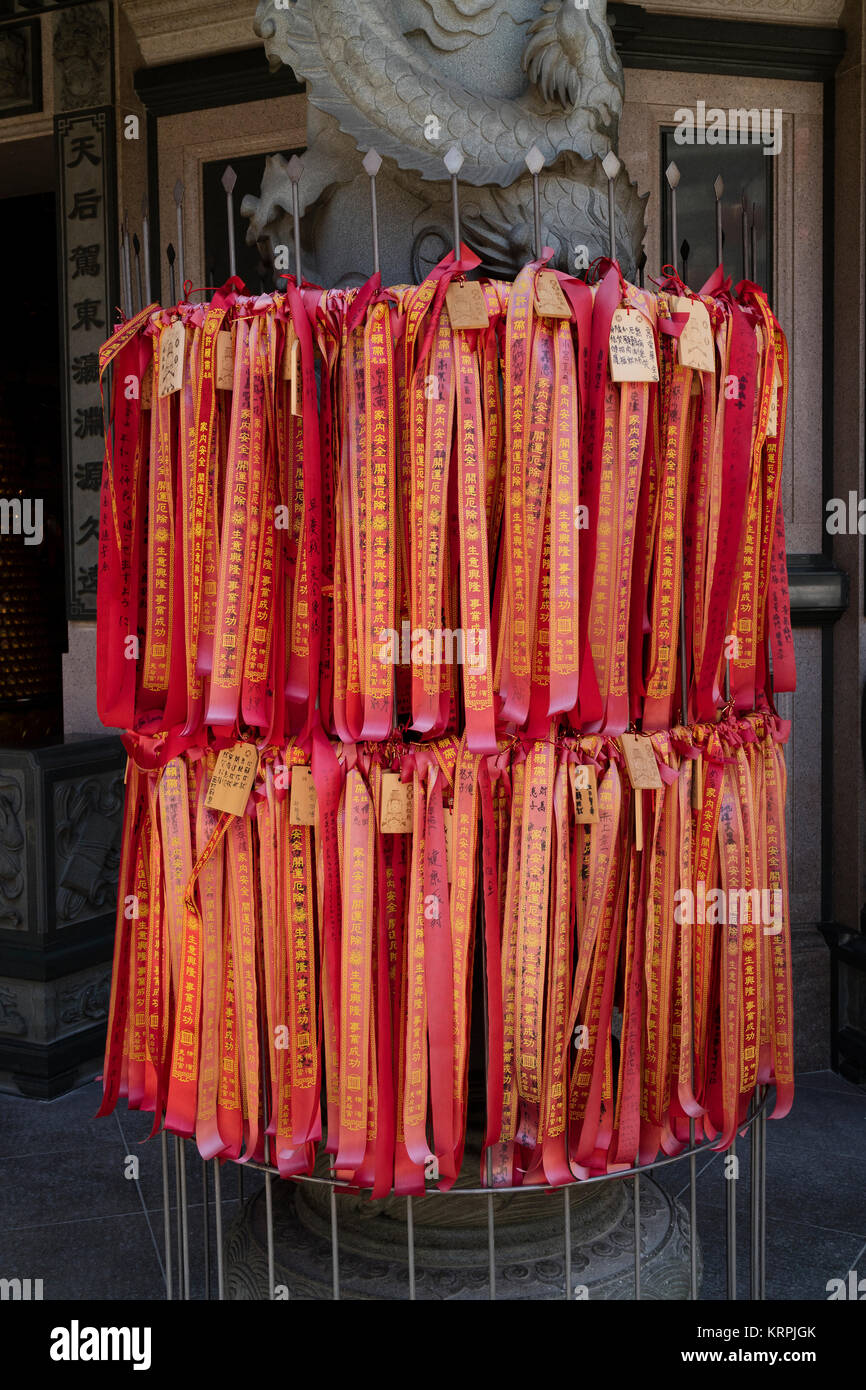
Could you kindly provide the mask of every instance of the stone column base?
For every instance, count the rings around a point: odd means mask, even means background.
[[[432,1195],[414,1200],[416,1295],[419,1300],[488,1300],[487,1196]],[[565,1299],[563,1194],[555,1192],[495,1196],[496,1296],[499,1301]],[[634,1216],[632,1180],[615,1180],[571,1188],[572,1297],[593,1300],[628,1300],[634,1297]],[[337,1195],[341,1298],[349,1300],[397,1301],[408,1299],[408,1261],[405,1199],[393,1197],[377,1202],[352,1195]],[[302,1300],[331,1300],[332,1288],[329,1189],[320,1184],[274,1180],[272,1184],[277,1297]],[[641,1298],[647,1300],[687,1300],[689,1293],[688,1217],[684,1208],[648,1177],[641,1177]],[[267,1298],[267,1241],[264,1191],[245,1205],[228,1232],[226,1254],[227,1296],[237,1301]]]

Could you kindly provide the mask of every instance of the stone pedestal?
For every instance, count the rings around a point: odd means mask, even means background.
[[[0,749],[0,1089],[38,1097],[55,1096],[98,1069],[102,1056],[109,997],[123,803],[125,754],[118,737],[104,737],[31,750]]]
[[[489,1299],[487,1197],[454,1194],[430,1195],[413,1201],[416,1295],[419,1300],[485,1300]],[[494,1196],[497,1300],[564,1300],[565,1289],[564,1201],[562,1192],[532,1192]],[[628,1300],[634,1297],[634,1222],[633,1183],[631,1178],[574,1186],[570,1193],[572,1297],[590,1300]],[[365,1197],[339,1194],[337,1200],[341,1299],[395,1301],[408,1299],[408,1240],[405,1199],[393,1197],[375,1203]],[[330,1192],[326,1184],[276,1181],[272,1183],[275,1254],[275,1285],[279,1297],[303,1300],[332,1299]],[[685,1209],[648,1177],[642,1177],[640,1206],[641,1298],[648,1300],[686,1300],[689,1292],[688,1218]],[[237,1301],[267,1298],[267,1235],[264,1191],[243,1207],[227,1236],[227,1296]],[[477,1156],[460,1181],[467,1187],[477,1186]]]

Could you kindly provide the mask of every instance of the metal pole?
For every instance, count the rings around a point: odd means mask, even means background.
[[[742,197],[742,229],[741,227],[742,238],[743,279],[751,279],[750,275],[748,251],[748,207],[745,192],[744,190]]]
[[[733,1158],[732,1175],[727,1178],[726,1205],[726,1252],[727,1274],[727,1297],[729,1301],[737,1301],[737,1266],[736,1243],[737,1238],[736,1223],[737,1208],[736,1187],[737,1182],[736,1171],[736,1137],[726,1153],[726,1159]]]
[[[176,1228],[178,1281],[179,1297],[182,1301],[184,1297],[183,1276],[183,1253],[181,1215],[181,1183],[180,1170],[181,1166],[180,1141],[177,1136],[172,1136],[175,1167]]]
[[[127,251],[124,227],[121,222],[119,241],[121,305],[124,315],[129,319],[132,315],[131,291],[128,285],[127,274]]]
[[[452,229],[453,253],[455,261],[460,259],[461,236],[458,179],[458,174],[464,162],[464,155],[457,145],[452,145],[445,155],[444,162],[451,179],[452,209]]]
[[[496,1301],[495,1217],[492,1191],[487,1194],[488,1258],[489,1301]],[[482,918],[480,934],[482,958],[482,993],[484,1044],[484,1073],[486,1081],[489,1070],[489,1040],[486,947],[486,935]],[[492,1155],[488,1147],[485,1154],[485,1180],[488,1187],[493,1188]],[[479,916],[483,909],[479,906]]]
[[[171,1229],[169,1185],[168,1137],[164,1129],[161,1134],[164,1223],[165,1274],[166,1278],[166,1297],[170,1302],[173,1298],[173,1276],[171,1238]]]
[[[525,157],[525,162],[532,176],[533,198],[534,244],[534,255],[536,260],[540,258],[542,249],[542,237],[539,174],[544,165],[544,156],[537,146],[533,145]]]
[[[190,1301],[190,1265],[189,1242],[189,1225],[186,1160],[186,1149],[184,1140],[178,1139],[178,1157],[180,1165],[181,1191],[181,1223],[183,1246],[183,1300]]]
[[[172,244],[168,243],[166,250],[166,257],[169,267],[169,276],[170,298],[173,305],[177,302],[176,289],[175,266],[175,251]]]
[[[265,1195],[267,1239],[268,1285],[268,1298],[271,1302],[274,1298],[275,1270],[274,1237],[273,1222],[272,1189],[273,1175],[269,1172],[265,1173]]]
[[[149,221],[147,200],[144,196],[142,203],[142,250],[144,265],[144,275],[146,299],[147,304],[152,303],[150,255]]]
[[[336,1196],[334,1185],[330,1191],[330,1209],[332,1256],[332,1278],[333,1300],[340,1301],[340,1279],[339,1256]]]
[[[209,1195],[208,1169],[206,1160],[202,1159],[201,1164],[203,1203],[203,1226],[204,1240],[203,1244],[204,1264],[205,1297],[208,1302],[211,1298],[210,1256]]]
[[[759,1276],[758,1299],[763,1302],[766,1298],[766,1216],[767,1212],[766,1187],[767,1118],[766,1111],[763,1107],[757,1122],[760,1133],[759,1158],[759,1202],[758,1206],[759,1228]],[[763,1102],[767,1094],[767,1087],[763,1086],[758,1089],[759,1101]]]
[[[714,179],[715,205],[716,251],[717,264],[721,266],[723,259],[722,200],[725,185],[720,174]]]
[[[132,244],[135,257],[136,269],[136,285],[137,293],[135,307],[136,314],[144,307],[141,263],[140,256],[141,244],[137,234],[133,233],[132,240]]]
[[[692,1150],[689,1160],[690,1182],[689,1210],[690,1214],[690,1297],[691,1301],[698,1301],[697,1256],[697,1182],[696,1155],[694,1151],[695,1131],[695,1121],[690,1120],[690,1146]]]
[[[564,1263],[565,1277],[565,1298],[567,1302],[572,1300],[571,1282],[572,1278],[571,1216],[570,1209],[570,1186],[566,1185],[563,1190],[564,1208],[564,1225],[565,1259]]]
[[[640,1174],[636,1172],[633,1179],[634,1233],[634,1277],[635,1301],[641,1301],[641,1282],[640,1259],[641,1252],[640,1229]]]
[[[287,168],[292,190],[292,207],[296,285],[299,289],[302,281],[299,190],[298,185],[304,169],[303,159],[294,154],[289,161]]]
[[[756,1087],[751,1104],[750,1157],[750,1293],[753,1300],[759,1300],[759,1285],[760,1281],[759,1266],[760,1222],[759,1215],[760,1193],[760,1160],[759,1156],[760,1136],[757,1116],[758,1092]]]
[[[602,162],[602,167],[608,179],[608,220],[609,242],[609,256],[610,260],[616,260],[615,197],[615,181],[621,169],[621,163],[614,152],[609,150]]]
[[[217,1256],[217,1291],[218,1301],[225,1301],[225,1281],[222,1212],[221,1181],[221,1172],[219,1159],[214,1159],[214,1185],[215,1217]]]
[[[229,268],[230,276],[236,276],[236,255],[234,221],[233,191],[237,178],[236,174],[232,167],[228,164],[221,178],[221,183],[226,194],[226,206],[229,262]]]
[[[370,183],[371,213],[373,252],[373,265],[375,274],[380,272],[380,256],[376,183],[376,178],[382,163],[381,157],[375,149],[371,148],[364,157],[363,166],[369,177]]]
[[[671,238],[672,260],[675,270],[676,265],[678,238],[677,205],[676,190],[680,180],[680,172],[675,162],[671,162],[666,169],[666,178],[670,189],[671,199]]]
[[[408,1250],[409,1296],[410,1301],[416,1301],[416,1282],[414,1228],[414,1219],[413,1198],[410,1194],[407,1198],[407,1228]]]
[[[183,212],[184,184],[179,179],[174,186],[174,198],[176,205],[177,239],[178,274],[181,296],[184,292],[185,277],[184,264],[184,229]]]
[[[267,1132],[269,1121],[268,1068],[268,1055],[264,1022],[263,1016],[260,1022],[260,1043],[262,1092],[264,1164],[270,1166],[270,1137]],[[266,1233],[267,1243],[268,1278],[268,1300],[272,1301],[274,1297],[275,1271],[272,1193],[272,1173],[266,1170],[265,1178]]]

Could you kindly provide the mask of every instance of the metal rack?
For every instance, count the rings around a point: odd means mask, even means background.
[[[187,1145],[193,1142],[161,1134],[166,1299],[190,1300],[191,1269]],[[765,1299],[766,1269],[766,1119],[768,1087],[758,1086],[738,1137],[749,1135],[751,1150],[750,1193],[750,1290],[753,1300]],[[689,1159],[689,1298],[698,1299],[697,1155],[712,1150],[712,1143],[695,1144],[695,1122],[689,1121],[689,1144],[680,1154],[618,1172],[584,1179],[583,1184],[632,1180],[634,1215],[634,1300],[641,1299],[641,1266],[640,1177],[660,1168]],[[222,1167],[219,1159],[205,1160],[197,1156],[200,1167],[204,1216],[201,1258],[207,1300],[211,1298],[215,1267],[217,1300],[227,1297],[222,1202]],[[454,1187],[446,1194],[431,1186],[428,1192],[454,1197],[487,1195],[488,1284],[490,1301],[497,1298],[496,1224],[494,1198],[503,1194],[551,1193],[550,1186],[494,1187],[489,1160],[484,1187]],[[264,1173],[269,1297],[274,1298],[274,1240],[272,1183],[279,1171],[267,1160],[269,1140],[265,1138],[265,1163],[236,1163],[239,1196],[242,1201],[244,1168]],[[726,1176],[726,1251],[727,1299],[737,1298],[737,1179]],[[330,1186],[330,1232],[333,1300],[341,1300],[338,1189],[346,1187],[332,1178],[309,1176],[286,1180]],[[455,145],[443,161],[451,182],[454,257],[459,259],[461,242],[458,174],[464,158]],[[574,1301],[571,1281],[571,1193],[574,1183],[561,1187],[564,1264],[563,1299]],[[302,282],[298,185],[304,162],[295,155],[287,168],[291,180],[296,280]],[[372,149],[362,164],[370,180],[373,262],[379,268],[378,213],[375,182],[381,159]],[[533,147],[525,161],[533,177],[534,237],[536,256],[544,246],[537,179],[544,158]],[[407,1284],[409,1301],[416,1301],[414,1201],[424,1199],[407,1196]],[[608,179],[609,256],[616,256],[614,183],[620,166],[612,151],[602,164]],[[665,173],[669,187],[675,269],[678,255],[687,256],[687,243],[677,248],[677,166],[671,163]],[[228,166],[222,179],[227,201],[227,230],[231,274],[235,273],[233,205],[234,171]],[[127,223],[120,238],[127,315],[135,310]],[[177,183],[173,194],[177,205],[180,284],[184,284],[183,184]],[[716,203],[716,255],[722,261],[720,202],[724,185],[719,177],[714,184]],[[138,304],[150,299],[150,286],[142,287],[138,240],[133,237],[139,280]],[[210,1216],[211,1191],[215,1207],[215,1252],[211,1248]],[[175,1204],[173,1221],[170,1199],[172,1184],[170,1148],[173,1156]],[[174,299],[174,247],[170,247],[171,293]],[[744,231],[743,253],[746,278],[751,273]],[[726,1152],[726,1159],[736,1158],[737,1138]],[[143,233],[147,237],[147,207],[143,207]],[[688,723],[686,707],[682,709],[682,722]],[[638,274],[642,285],[644,257]]]
[[[576,1186],[630,1180],[633,1185],[634,1229],[633,1300],[641,1299],[640,1175],[689,1159],[689,1299],[698,1300],[697,1156],[713,1150],[712,1143],[691,1144],[679,1154],[612,1174],[602,1174],[552,1190],[547,1184],[522,1187],[457,1186],[444,1193],[431,1186],[427,1192],[448,1198],[487,1195],[488,1298],[496,1302],[496,1239],[494,1197],[499,1195],[561,1192],[565,1274],[562,1298],[574,1302],[571,1280],[571,1192]],[[193,1142],[161,1134],[166,1300],[190,1300],[191,1268],[187,1148]],[[738,1136],[750,1140],[749,1220],[750,1298],[764,1301],[766,1284],[766,1123],[770,1087],[758,1087]],[[217,1301],[226,1299],[226,1278],[222,1215],[222,1167],[219,1159],[199,1159],[204,1215],[201,1261],[207,1300],[211,1299],[214,1270]],[[272,1183],[279,1175],[273,1164],[252,1162],[236,1165],[241,1202],[245,1167],[264,1174],[269,1299],[274,1299],[275,1273]],[[737,1175],[726,1176],[726,1248],[727,1300],[737,1299]],[[341,1300],[338,1189],[345,1186],[332,1178],[306,1176],[285,1180],[330,1187],[330,1232],[333,1300]],[[416,1302],[414,1201],[424,1199],[407,1196],[407,1297]],[[212,1183],[215,1208],[215,1251],[211,1250],[209,1213]],[[173,1214],[170,1202],[172,1156],[176,1204]],[[736,1158],[737,1139],[725,1152],[725,1159]]]

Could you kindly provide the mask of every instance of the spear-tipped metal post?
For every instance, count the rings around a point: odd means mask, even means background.
[[[757,206],[754,202],[751,209],[750,230],[750,277],[753,281],[757,281],[757,234],[758,212]]]
[[[176,292],[176,287],[175,264],[176,256],[175,249],[172,243],[168,243],[166,250],[166,257],[169,267],[170,297],[172,304],[177,303]]]
[[[542,237],[539,174],[544,165],[544,156],[537,146],[533,145],[525,157],[525,162],[532,176],[533,193],[534,238],[535,258],[540,258],[542,249]]]
[[[132,244],[135,257],[136,267],[136,277],[137,295],[136,312],[144,307],[142,277],[141,260],[140,256],[141,246],[137,233],[134,233],[132,237]]]
[[[376,177],[381,167],[382,159],[375,148],[371,148],[365,156],[362,162],[370,181],[371,215],[373,251],[373,266],[376,273],[380,272],[380,259],[376,181]]]
[[[133,302],[130,249],[128,226],[128,216],[125,212],[122,228],[122,272],[124,284],[126,307],[127,316],[133,316]]]
[[[745,190],[742,195],[742,227],[741,225],[742,242],[743,278],[750,279],[750,274],[748,250],[748,205]]]
[[[452,202],[453,252],[455,261],[460,259],[460,247],[461,243],[458,174],[464,162],[464,155],[456,144],[450,147],[443,159],[451,180]]]
[[[150,255],[149,220],[147,199],[145,195],[142,201],[142,256],[144,264],[144,275],[146,299],[147,304],[152,301]]]
[[[236,255],[234,221],[234,207],[233,192],[237,178],[236,174],[231,165],[227,165],[221,178],[221,182],[226,194],[226,203],[229,259],[229,270],[230,276],[236,276]]]
[[[609,232],[609,256],[610,260],[616,260],[615,200],[615,181],[621,168],[621,163],[614,152],[610,149],[602,161],[602,166],[608,181],[608,210]]]
[[[298,155],[293,155],[288,164],[288,170],[292,191],[292,209],[294,240],[295,264],[295,273],[296,285],[300,287],[302,279],[299,193],[298,185],[304,169],[303,161]]]
[[[184,254],[184,232],[183,203],[185,190],[183,182],[178,179],[173,190],[176,207],[177,239],[177,256],[178,278],[181,294],[185,283]]]
[[[674,269],[677,269],[676,263],[678,238],[677,205],[677,188],[680,181],[680,172],[676,163],[672,161],[668,166],[665,172],[670,191],[671,207],[671,241]]]
[[[120,275],[120,309],[124,316],[130,318],[130,309],[125,292],[124,261],[124,239],[123,226],[121,222],[119,230],[118,248]]]
[[[638,285],[643,290],[644,286],[645,269],[647,262],[647,257],[646,250],[642,249],[637,263]]]
[[[688,284],[688,266],[690,251],[690,243],[684,238],[680,247],[680,252],[682,267],[682,277],[685,283]]]

